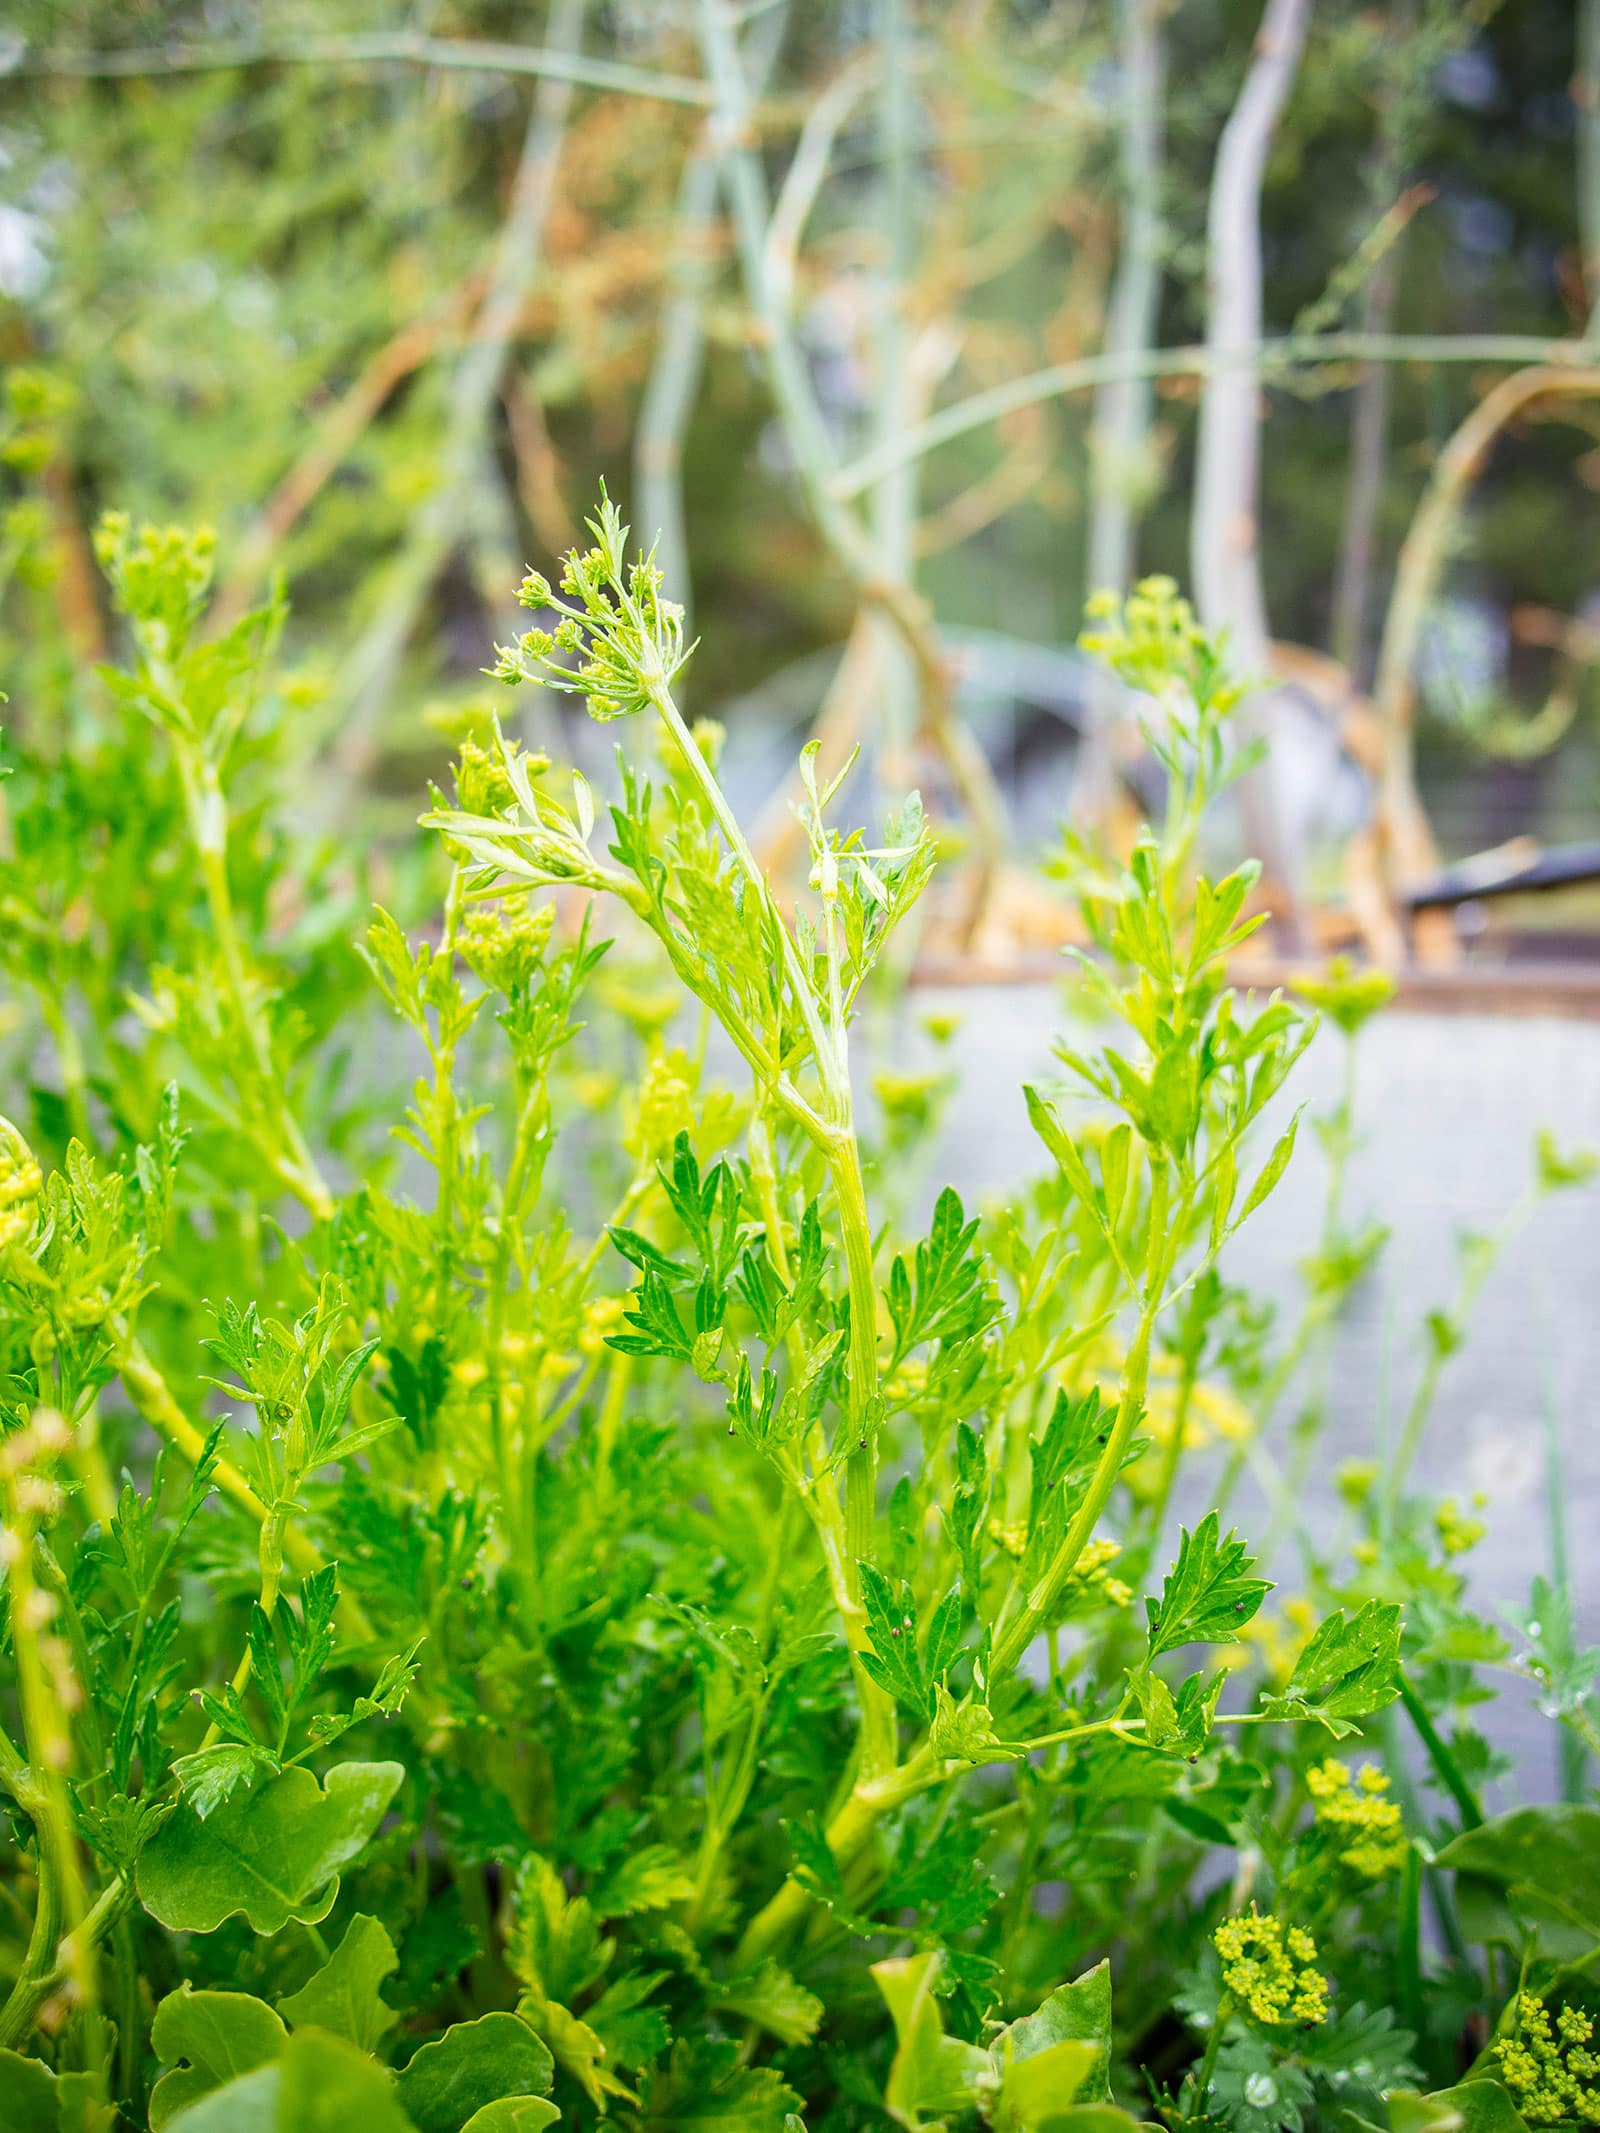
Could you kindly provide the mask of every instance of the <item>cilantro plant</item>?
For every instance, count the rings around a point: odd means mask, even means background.
[[[1283,1599],[1220,1508],[1271,1415],[1378,1245],[1350,1240],[1334,1193],[1302,1323],[1281,1331],[1226,1278],[1228,1248],[1293,1159],[1292,1075],[1314,1023],[1288,1000],[1239,993],[1229,963],[1258,921],[1255,869],[1200,871],[1204,810],[1249,759],[1228,732],[1238,683],[1169,583],[1102,613],[1092,645],[1139,695],[1167,787],[1161,818],[1124,855],[1067,847],[1085,946],[1059,1080],[1026,1090],[1038,1174],[1007,1206],[971,1210],[947,1187],[911,1217],[890,1173],[933,1148],[938,1103],[885,1077],[870,1104],[859,1015],[934,868],[935,838],[912,796],[873,839],[834,820],[848,767],[801,759],[808,879],[793,903],[763,873],[717,779],[718,733],[681,715],[682,621],[606,500],[556,582],[525,582],[533,622],[496,671],[571,693],[622,736],[609,797],[479,720],[413,846],[358,869],[298,805],[301,692],[274,670],[277,606],[210,632],[208,542],[108,521],[97,550],[123,622],[124,664],[20,709],[6,798],[7,1115],[0,1125],[0,1784],[7,1801],[0,1929],[0,2128],[514,2129],[1068,2128],[1536,2125],[1589,2113],[1600,1812],[1589,1800],[1593,1666],[1549,1582],[1520,1654],[1465,1604],[1470,1519],[1410,1486],[1439,1369],[1425,1370],[1392,1473],[1347,1478],[1351,1531],[1304,1556],[1306,1592]],[[1497,1666],[1532,1678],[1571,1742],[1563,1802],[1488,1813],[1494,1763],[1463,1717]],[[1378,992],[1334,971],[1320,1002],[1351,1039]],[[1582,1183],[1583,1164],[1543,1149],[1540,1189]],[[1354,1128],[1348,1091],[1322,1135],[1341,1162]]]

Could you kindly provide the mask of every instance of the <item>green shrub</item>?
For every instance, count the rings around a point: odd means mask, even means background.
[[[740,2130],[955,2123],[1099,2133],[1148,2115],[1238,2132],[1594,2114],[1586,2009],[1600,1920],[1600,1810],[1583,1802],[1593,1668],[1551,1588],[1525,1662],[1572,1739],[1570,1799],[1486,1821],[1478,1797],[1497,1770],[1464,1716],[1512,1647],[1465,1608],[1466,1515],[1367,1469],[1347,1475],[1351,1543],[1310,1552],[1304,1592],[1277,1603],[1225,1505],[1269,1418],[1379,1246],[1338,1204],[1351,1099],[1320,1124],[1336,1181],[1301,1323],[1279,1332],[1223,1275],[1228,1243],[1283,1176],[1299,1118],[1261,1127],[1314,1029],[1301,1008],[1229,987],[1257,876],[1195,873],[1200,816],[1243,759],[1226,738],[1236,685],[1167,583],[1106,612],[1096,648],[1142,692],[1169,799],[1124,862],[1067,847],[1086,940],[1077,985],[1099,1041],[1061,1047],[1062,1085],[1026,1091],[1041,1175],[1008,1205],[973,1214],[946,1188],[923,1227],[902,1204],[907,1161],[938,1131],[938,1082],[900,1074],[858,1110],[850,1029],[876,988],[903,1015],[890,950],[934,869],[934,836],[912,798],[873,845],[830,824],[842,780],[801,759],[810,884],[795,912],[769,886],[716,780],[717,734],[679,716],[680,622],[608,504],[498,671],[573,691],[623,734],[613,800],[480,726],[414,847],[364,860],[297,739],[298,692],[273,677],[274,607],[207,635],[208,543],[108,521],[97,549],[127,627],[128,665],[31,705],[7,800],[4,916],[19,1087],[0,1137],[0,1394],[6,1620],[0,2127],[508,2129],[552,2122]],[[1174,1531],[1184,1456],[1211,1428],[1229,1444],[1211,1510]],[[1385,988],[1338,969],[1308,987],[1351,1044]],[[1407,1439],[1412,1451],[1459,1321],[1440,1313]],[[1541,1189],[1585,1175],[1545,1146]]]

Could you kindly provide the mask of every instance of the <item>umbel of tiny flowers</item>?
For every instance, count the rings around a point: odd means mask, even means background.
[[[1095,626],[1081,634],[1081,647],[1108,663],[1132,688],[1159,700],[1171,710],[1180,708],[1175,699],[1186,693],[1194,704],[1224,716],[1245,694],[1243,684],[1229,676],[1222,662],[1218,641],[1202,628],[1171,577],[1153,576],[1143,579],[1123,601],[1106,590],[1093,595],[1086,604],[1086,616]]]
[[[1272,1914],[1261,1914],[1253,1905],[1250,1911],[1223,1921],[1213,1933],[1213,1942],[1222,1961],[1225,1997],[1266,2026],[1310,2026],[1325,2021],[1329,1989],[1317,1965],[1317,1951],[1311,1935],[1302,1928],[1289,1926]]]
[[[502,681],[537,680],[553,688],[584,696],[591,717],[607,721],[657,707],[694,647],[684,644],[682,607],[662,597],[663,573],[655,563],[655,549],[629,564],[626,559],[628,530],[602,485],[600,510],[587,523],[595,545],[567,554],[556,586],[536,571],[525,578],[518,594],[522,605],[558,617],[553,626],[537,625],[511,646],[498,648],[493,674]]]
[[[41,1170],[28,1144],[18,1129],[7,1119],[0,1117],[0,1248],[27,1236],[33,1228],[35,1204],[42,1189],[43,1181]]]
[[[1310,1934],[1252,1906],[1249,1912],[1224,1919],[1211,1936],[1222,1965],[1222,1991],[1200,2065],[1186,2084],[1185,2092],[1204,2113],[1224,2031],[1231,2018],[1239,2011],[1270,2028],[1314,2026],[1326,2020],[1328,1989],[1317,1963],[1317,1950]]]
[[[1550,2010],[1536,1995],[1524,1991],[1516,2002],[1517,2024],[1514,2034],[1497,2040],[1493,2047],[1503,2080],[1524,2120],[1535,2125],[1569,2123],[1600,2125],[1600,2056],[1594,2049],[1593,2019],[1574,2006],[1561,2006],[1552,2021]]]
[[[1308,1771],[1306,1782],[1311,1796],[1316,1827],[1337,1845],[1339,1861],[1360,1878],[1376,1881],[1404,1865],[1407,1849],[1400,1807],[1387,1797],[1389,1780],[1383,1772],[1368,1763],[1354,1778],[1348,1766],[1337,1758],[1329,1758]]]

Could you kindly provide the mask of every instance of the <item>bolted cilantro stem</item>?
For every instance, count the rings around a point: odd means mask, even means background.
[[[850,1432],[842,1554],[829,1556],[853,1657],[866,1643],[857,1564],[872,1557],[877,1465],[876,1436],[880,1402],[876,1288],[872,1240],[855,1133],[844,1011],[838,981],[837,947],[829,927],[830,1012],[825,1024],[812,980],[760,866],[712,770],[697,747],[662,675],[649,676],[651,701],[673,739],[742,873],[775,919],[784,975],[803,1022],[823,1088],[823,1118],[785,1103],[824,1155],[834,1189],[850,1299],[850,1397],[847,1421]],[[855,1679],[862,1710],[864,1768],[872,1777],[894,1768],[895,1726],[892,1699],[855,1664]],[[828,1518],[826,1493],[814,1488],[808,1504],[814,1518]]]
[[[27,1763],[24,1772],[9,1741],[2,1774],[34,1828],[38,1897],[34,1924],[22,1965],[0,2017],[0,2046],[13,2047],[32,2031],[38,1983],[53,1971],[63,1924],[76,1928],[84,1916],[87,1899],[74,1829],[67,1774],[72,1760],[72,1746],[64,1715],[70,1694],[88,1695],[92,1684],[74,1684],[64,1658],[48,1659],[39,1633],[59,1604],[35,1585],[32,1560],[38,1512],[25,1498],[19,1469],[8,1459],[0,1463],[5,1517],[5,1557],[11,1642]],[[81,1949],[71,1969],[81,2008],[94,2008],[94,1975],[87,1949]]]
[[[174,748],[191,835],[200,865],[206,899],[231,1004],[247,1040],[252,1063],[269,1106],[271,1138],[261,1143],[276,1174],[318,1222],[331,1220],[337,1204],[310,1151],[285,1094],[268,1029],[252,991],[227,875],[227,804],[215,769],[192,741],[175,734]]]
[[[1441,1782],[1455,1801],[1465,1828],[1481,1827],[1484,1821],[1482,1808],[1453,1753],[1436,1728],[1429,1713],[1402,1670],[1396,1676],[1401,1702]]]
[[[1233,2012],[1232,1996],[1225,1991],[1219,2000],[1215,2015],[1207,2035],[1205,2050],[1196,2077],[1196,2115],[1202,2115],[1205,2109],[1205,2098],[1209,2094],[1225,2027]]]
[[[1176,1222],[1168,1223],[1169,1182],[1167,1161],[1159,1158],[1152,1163],[1152,1193],[1146,1261],[1145,1294],[1136,1333],[1125,1362],[1116,1418],[1085,1494],[1054,1558],[1019,1612],[996,1637],[989,1673],[991,1680],[1003,1677],[1016,1665],[1043,1624],[1088,1543],[1110,1497],[1126,1451],[1144,1411],[1151,1344],[1156,1320],[1163,1306],[1165,1283],[1185,1226],[1187,1203]]]

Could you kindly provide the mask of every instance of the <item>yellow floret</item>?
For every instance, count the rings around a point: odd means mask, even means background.
[[[1520,1993],[1516,2005],[1517,2027],[1511,2035],[1496,2041],[1492,2048],[1504,2083],[1526,2122],[1537,2125],[1571,2123],[1600,2125],[1600,2059],[1590,2048],[1595,2030],[1591,2018],[1576,2007],[1564,2006],[1558,2010],[1553,2027],[1548,2007],[1531,1993]]]
[[[1364,1765],[1355,1782],[1347,1765],[1331,1756],[1306,1774],[1316,1826],[1336,1844],[1341,1862],[1363,1880],[1378,1880],[1403,1866],[1407,1848],[1400,1808],[1387,1797],[1388,1777],[1373,1765]]]
[[[1317,1953],[1313,1937],[1302,1928],[1288,1927],[1274,1915],[1252,1910],[1226,1920],[1214,1930],[1213,1942],[1222,1961],[1225,1992],[1257,2021],[1270,2026],[1317,2025],[1327,2018],[1328,1983],[1316,1967]]]

